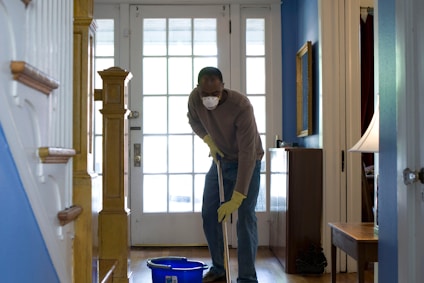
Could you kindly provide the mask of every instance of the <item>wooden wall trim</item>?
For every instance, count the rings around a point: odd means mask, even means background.
[[[13,75],[13,79],[18,81],[47,95],[49,95],[53,90],[58,88],[59,82],[41,71],[35,67],[29,64],[24,61],[11,61],[10,65],[11,71]]]
[[[80,205],[83,209],[81,214],[74,223],[75,233],[75,239],[73,247],[73,283],[86,282],[92,282],[93,273],[98,273],[97,269],[93,269],[93,262],[95,247],[97,240],[97,222],[98,214],[95,207],[93,207],[93,193],[97,192],[96,183],[96,175],[93,169],[92,158],[92,138],[91,129],[93,112],[93,99],[92,88],[94,84],[93,63],[95,27],[93,16],[94,0],[74,0],[73,27],[73,146],[78,153],[73,159],[73,203]]]

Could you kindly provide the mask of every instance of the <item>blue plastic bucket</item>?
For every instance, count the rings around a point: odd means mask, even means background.
[[[152,277],[153,283],[202,283],[203,270],[208,267],[203,262],[187,260],[187,258],[183,257],[160,257],[147,260],[147,265],[152,271]]]

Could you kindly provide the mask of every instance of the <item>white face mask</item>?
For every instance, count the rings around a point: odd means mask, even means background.
[[[207,96],[202,98],[203,104],[208,110],[214,110],[217,106],[219,102],[219,97],[215,96]]]

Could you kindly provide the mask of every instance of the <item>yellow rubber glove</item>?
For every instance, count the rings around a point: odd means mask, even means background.
[[[218,153],[221,157],[225,157],[224,156],[223,152],[219,150],[219,149],[215,144],[212,139],[209,135],[206,135],[203,139],[204,142],[209,146],[210,150],[210,154],[213,158],[216,163],[217,161],[217,155]]]
[[[218,222],[226,221],[231,214],[233,212],[239,208],[242,202],[246,197],[246,196],[234,190],[231,200],[222,204],[218,209]]]

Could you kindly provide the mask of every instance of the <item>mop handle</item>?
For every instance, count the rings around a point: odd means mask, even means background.
[[[231,283],[230,266],[229,246],[228,245],[227,221],[222,221],[223,238],[224,250],[224,265],[226,272],[226,281],[227,283]],[[223,203],[225,202],[225,198],[223,181],[222,170],[220,162],[220,156],[218,156],[217,161],[217,166],[218,178],[219,188],[220,202]]]
[[[218,157],[217,161],[216,165],[217,164],[218,181],[219,183],[219,192],[220,202],[222,205],[225,201],[225,197],[223,181],[222,171],[221,164],[221,159],[222,158]]]

